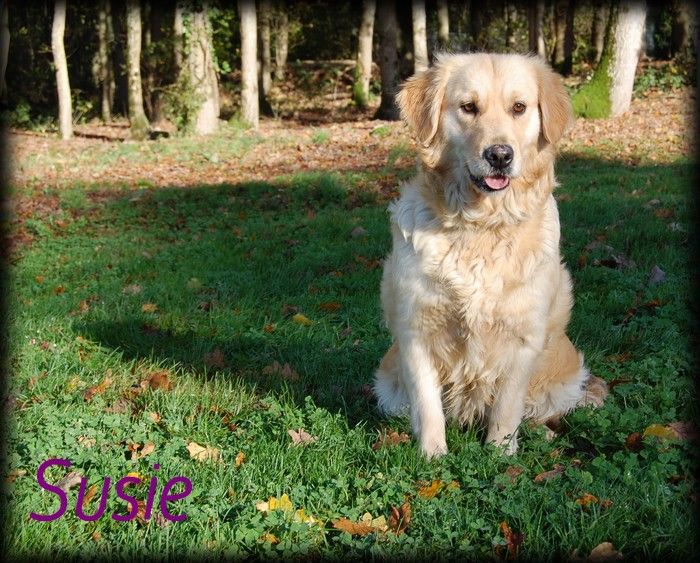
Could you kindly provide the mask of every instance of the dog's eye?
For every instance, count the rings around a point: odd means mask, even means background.
[[[524,104],[520,102],[516,102],[513,106],[513,112],[516,114],[521,114],[525,111],[526,107],[525,104]]]
[[[474,102],[465,102],[460,105],[460,106],[462,110],[466,113],[475,114],[478,112],[477,108]]]

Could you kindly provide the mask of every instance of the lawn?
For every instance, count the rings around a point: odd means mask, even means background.
[[[565,151],[557,165],[563,255],[573,275],[576,299],[569,333],[594,373],[612,384],[611,396],[600,410],[580,409],[567,416],[551,442],[542,428],[524,426],[519,453],[509,458],[483,443],[482,429],[448,426],[449,455],[431,462],[420,456],[406,419],[378,417],[370,388],[373,371],[391,339],[380,321],[379,286],[382,259],[391,245],[386,207],[392,192],[378,188],[411,175],[411,158],[404,140],[387,139],[390,154],[383,166],[274,172],[264,179],[171,186],[161,181],[124,185],[95,178],[60,186],[36,183],[11,268],[9,410],[11,418],[5,488],[10,508],[2,548],[15,557],[73,555],[127,559],[145,555],[179,559],[181,554],[219,556],[415,557],[474,558],[519,556],[531,560],[555,560],[576,553],[583,558],[604,541],[632,559],[688,559],[695,550],[694,429],[698,401],[691,378],[690,199],[693,165],[685,156],[628,163],[595,144]],[[118,522],[109,517],[129,510],[110,488],[104,517],[84,522],[74,513],[80,487],[67,485],[68,511],[52,522],[34,522],[28,514],[56,512],[59,498],[36,483],[39,464],[50,458],[68,458],[73,467],[51,467],[44,477],[54,485],[73,470],[86,478],[85,515],[99,510],[102,482],[136,472],[143,482],[126,487],[126,493],[145,502],[153,476],[159,493],[171,477],[186,476],[194,485],[190,495],[170,505],[171,512],[187,514],[185,522],[167,522],[157,504],[150,520],[140,510],[134,521]],[[231,127],[222,134],[233,159],[268,141]],[[117,144],[103,147],[102,167],[128,166],[129,151]],[[308,132],[320,151],[337,133]],[[178,139],[170,139],[161,153],[177,156]]]

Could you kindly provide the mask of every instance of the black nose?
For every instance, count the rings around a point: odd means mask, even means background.
[[[512,147],[510,145],[502,144],[494,144],[484,150],[483,156],[491,166],[498,169],[502,169],[508,166],[512,162],[514,154]]]

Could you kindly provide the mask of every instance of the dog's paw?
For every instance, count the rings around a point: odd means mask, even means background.
[[[445,440],[421,440],[421,450],[424,455],[429,459],[437,458],[447,454],[448,450]]]
[[[608,384],[602,378],[592,375],[587,380],[583,396],[578,402],[578,406],[590,406],[597,408],[603,404],[609,392]]]

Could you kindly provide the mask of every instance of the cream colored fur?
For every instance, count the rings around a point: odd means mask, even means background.
[[[582,357],[565,335],[572,305],[572,283],[559,254],[560,223],[554,197],[554,146],[571,121],[570,100],[558,77],[538,58],[515,55],[470,54],[466,55],[439,55],[433,66],[409,79],[397,97],[402,114],[416,136],[420,157],[417,176],[402,187],[401,197],[390,205],[393,248],[385,263],[381,291],[383,314],[394,340],[377,371],[375,389],[380,409],[389,414],[410,414],[413,432],[426,456],[446,454],[445,425],[447,415],[465,424],[482,418],[488,422],[487,440],[504,446],[509,454],[517,450],[517,429],[524,418],[547,420],[583,403],[601,404],[607,389],[601,384],[588,396],[585,389],[590,376]],[[470,178],[493,172],[483,157],[484,148],[498,143],[511,145],[515,156],[508,172],[510,183],[504,190],[488,194]],[[465,112],[465,102],[476,103],[477,113]],[[515,103],[525,104],[525,112],[515,114]]]

